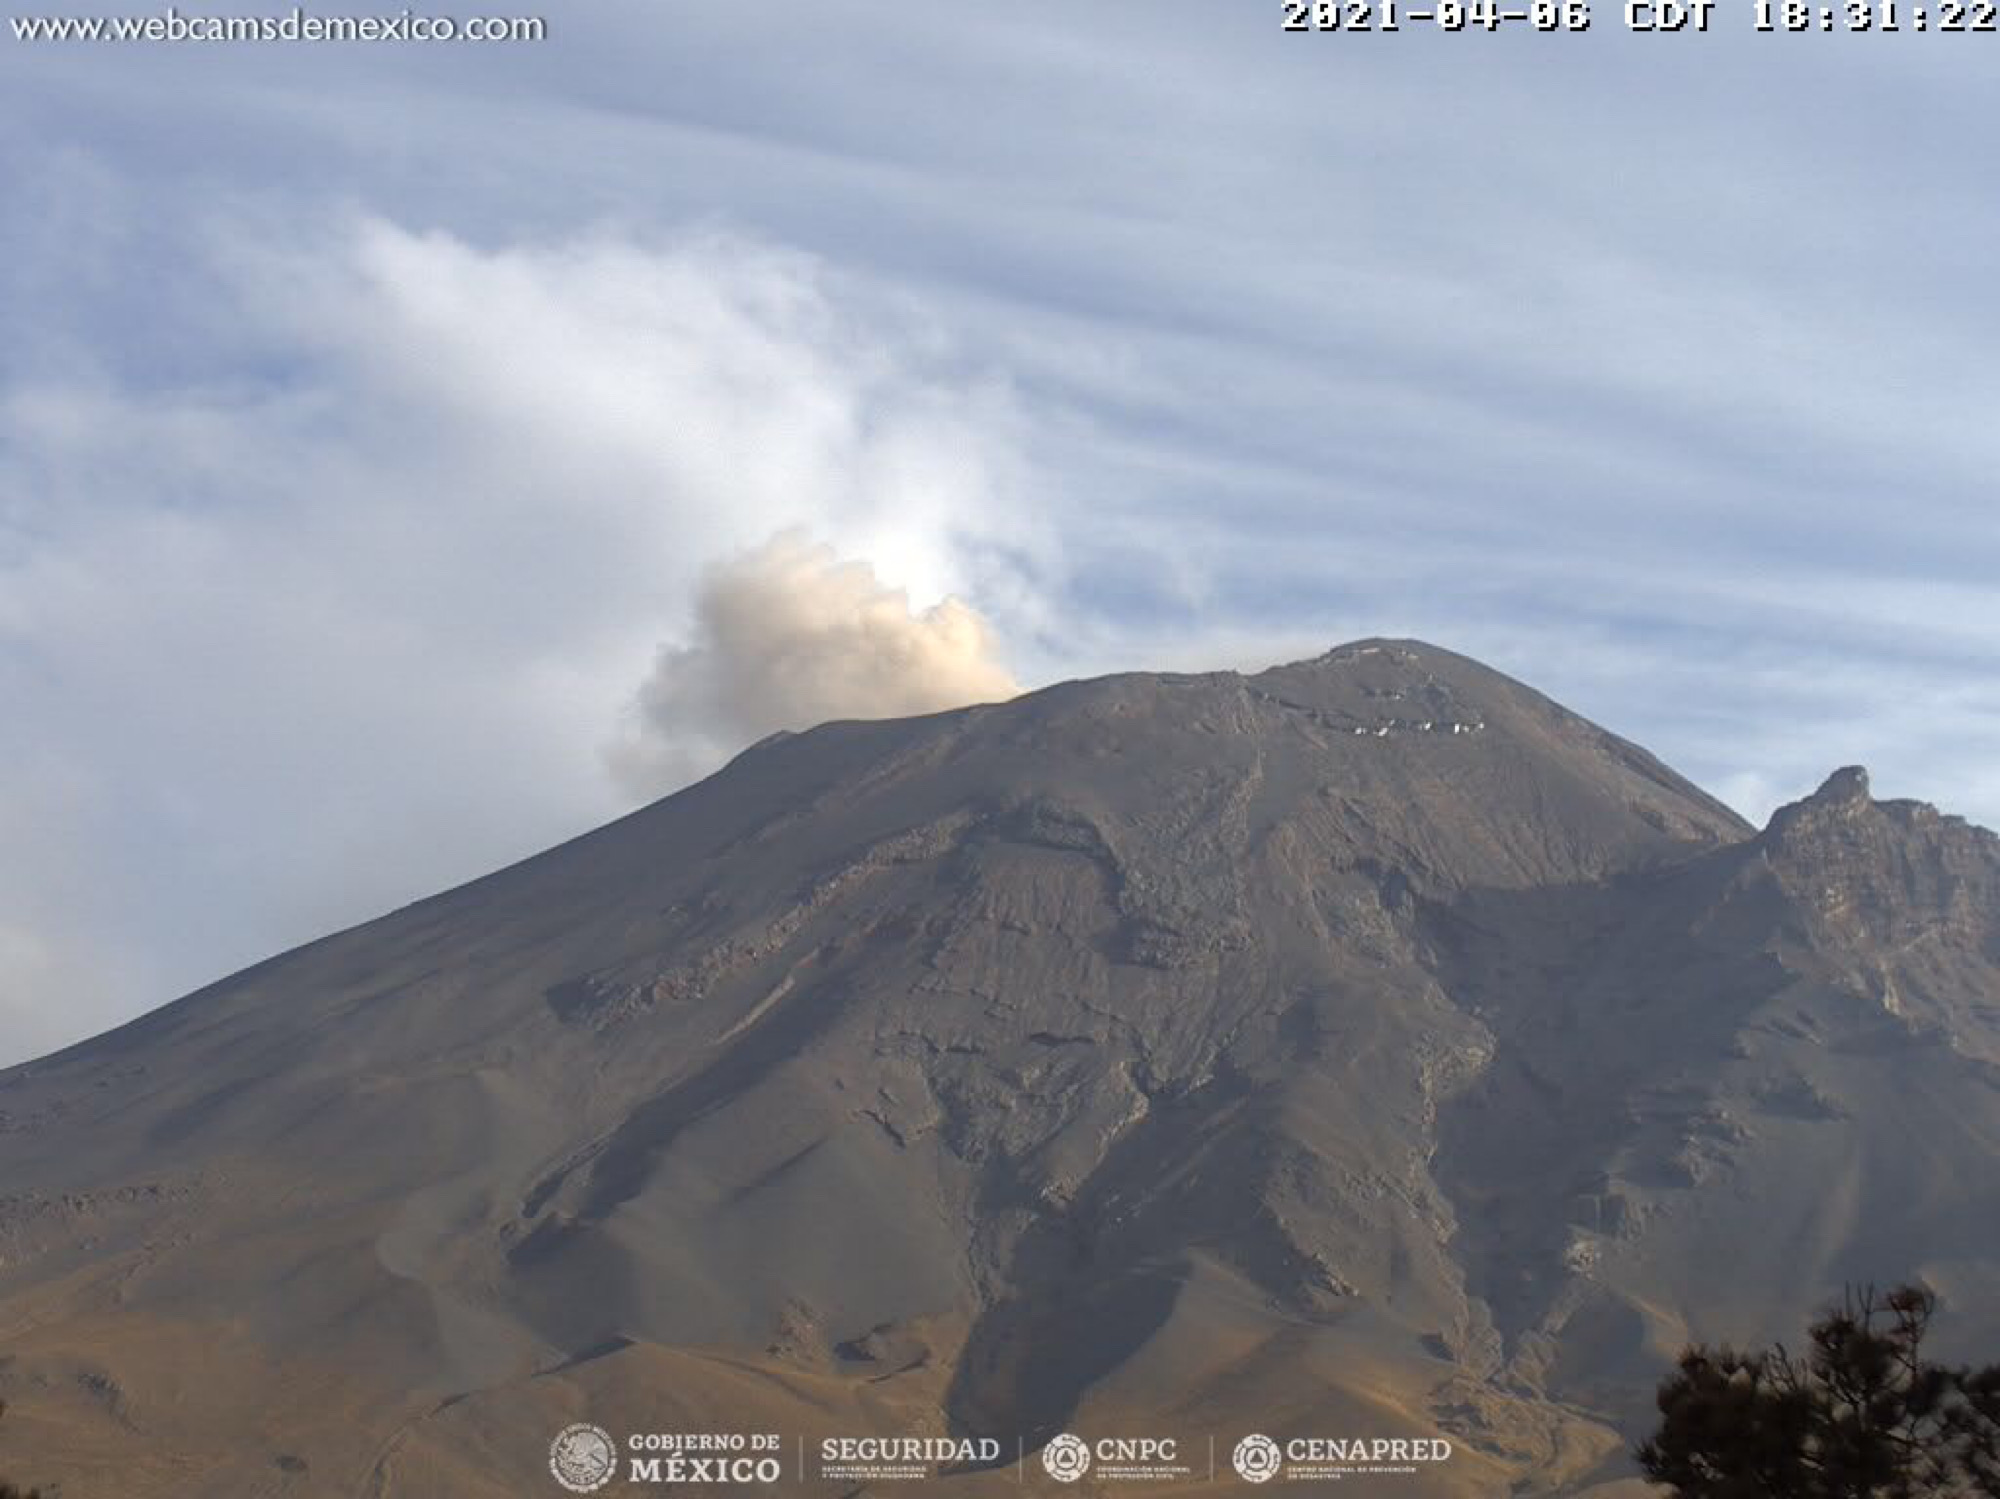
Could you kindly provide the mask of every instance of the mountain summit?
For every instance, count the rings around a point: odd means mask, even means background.
[[[1922,805],[1871,800],[1865,773],[1846,769],[1759,832],[1648,754],[1480,664],[1415,641],[1367,641],[1260,674],[1122,675],[922,719],[832,725],[763,742],[699,785],[523,864],[251,969],[93,1042],[0,1076],[0,1397],[10,1402],[4,1467],[80,1494],[500,1496],[542,1491],[551,1435],[575,1419],[618,1430],[998,1437],[1009,1467],[941,1479],[950,1492],[1017,1491],[1012,1460],[1062,1431],[1178,1435],[1185,1454],[1253,1432],[1448,1438],[1452,1459],[1380,1487],[1401,1494],[1567,1493],[1620,1478],[1666,1361],[1689,1338],[1778,1336],[1847,1279],[1926,1278],[1973,1336],[2000,1333],[2000,839]]]

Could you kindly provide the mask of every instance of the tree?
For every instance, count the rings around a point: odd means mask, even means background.
[[[0,1499],[40,1499],[40,1489],[23,1491],[7,1481],[0,1479]],[[4,1417],[6,1406],[5,1401],[0,1401],[0,1417]]]
[[[1646,1477],[1692,1499],[2000,1499],[2000,1364],[1976,1369],[1939,1365],[1924,1358],[1923,1345],[1937,1302],[1923,1287],[1903,1286],[1885,1295],[1851,1289],[1809,1329],[1807,1353],[1795,1358],[1781,1346],[1760,1353],[1694,1346],[1685,1351],[1658,1393],[1661,1426],[1635,1454]]]

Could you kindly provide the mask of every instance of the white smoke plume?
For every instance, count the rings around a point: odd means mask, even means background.
[[[962,605],[911,611],[861,569],[814,588],[720,577],[700,604],[708,568],[795,526],[868,560],[927,606],[957,586],[1032,639],[1030,435],[1007,382],[922,306],[800,251],[725,229],[593,230],[558,239],[480,240],[364,216],[252,222],[211,209],[166,238],[174,284],[206,289],[167,308],[115,306],[94,342],[27,357],[46,310],[19,306],[0,367],[0,1067],[91,1033],[249,962],[533,853],[706,769],[768,726],[836,713],[901,711],[1010,689],[1005,672],[964,669],[990,649]],[[609,776],[599,746],[625,722],[665,640],[692,649],[661,681],[623,776]],[[767,599],[763,631],[742,618],[745,590]],[[171,370],[130,350],[174,348]],[[68,268],[53,247],[45,272],[54,287]],[[794,554],[794,573],[830,570]]]
[[[955,596],[915,609],[906,590],[883,581],[867,561],[846,559],[797,531],[785,531],[758,549],[710,569],[697,593],[694,635],[687,643],[663,649],[639,696],[633,733],[609,752],[613,768],[635,791],[660,793],[708,771],[736,749],[781,729],[800,730],[832,719],[906,716],[1013,697],[1021,688],[999,657],[992,631],[980,614]]]

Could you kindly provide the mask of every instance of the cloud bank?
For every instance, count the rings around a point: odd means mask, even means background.
[[[261,957],[532,852],[631,805],[599,754],[646,685],[646,791],[664,790],[782,721],[918,707],[1011,691],[983,621],[957,601],[911,610],[897,588],[928,602],[1016,576],[1016,454],[1008,398],[915,316],[870,304],[823,263],[740,231],[596,232],[492,245],[365,216],[270,227],[227,220],[163,231],[161,274],[214,313],[136,360],[122,344],[85,342],[0,371],[0,987],[0,1064],[83,1035]],[[839,539],[849,564],[794,543],[752,551],[789,527]]]

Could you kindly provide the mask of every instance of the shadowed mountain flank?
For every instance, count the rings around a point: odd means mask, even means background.
[[[1134,675],[1061,685],[999,706],[775,737],[699,785],[518,866],[263,964],[88,1044],[0,1075],[0,1397],[9,1401],[9,1471],[77,1493],[500,1496],[542,1482],[550,1435],[575,1418],[628,1430],[997,1436],[1032,1450],[1059,1430],[1233,1437],[1250,1431],[1450,1437],[1454,1460],[1385,1492],[1574,1492],[1628,1475],[1622,1453],[1680,1341],[1780,1336],[1844,1279],[1926,1278],[1973,1339],[2000,1331],[2000,849],[1992,835],[1915,803],[1877,802],[1853,769],[1757,831],[1643,751],[1481,665],[1419,642],[1366,641],[1260,674]],[[940,1480],[963,1494],[1019,1489],[1012,1467]]]

